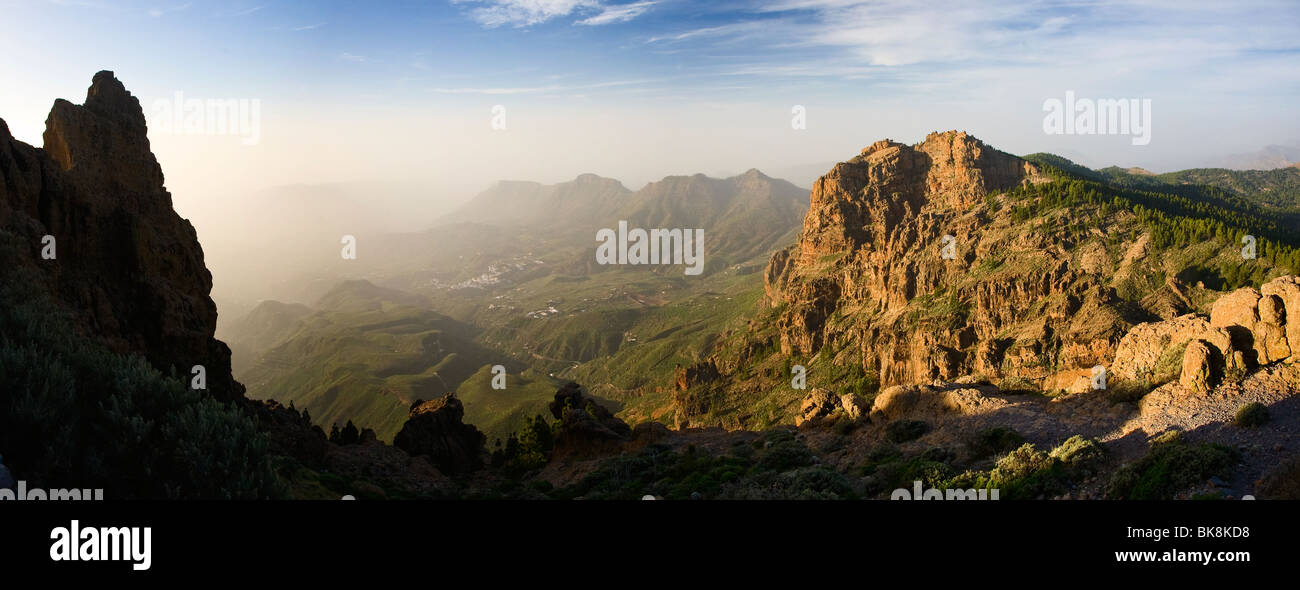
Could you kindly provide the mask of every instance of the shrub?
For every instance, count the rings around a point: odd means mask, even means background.
[[[885,431],[886,436],[891,442],[898,443],[902,443],[917,439],[929,431],[929,427],[925,422],[913,420],[903,420],[887,424]]]
[[[1176,380],[1180,377],[1184,355],[1190,341],[1166,348],[1161,355],[1152,371],[1152,382],[1157,385],[1164,384]]]
[[[1174,498],[1177,493],[1198,482],[1213,476],[1227,477],[1238,456],[1233,449],[1217,444],[1188,444],[1180,431],[1170,431],[1153,439],[1151,448],[1147,455],[1135,462],[1123,466],[1112,475],[1106,494],[1113,499],[1134,499],[1145,500]]]
[[[1027,443],[998,460],[994,469],[991,473],[993,479],[997,481],[1010,481],[1028,477],[1039,471],[1052,467],[1052,461],[1049,455],[1039,450],[1033,445]]]
[[[109,498],[250,499],[278,497],[285,492],[270,464],[265,436],[258,432],[252,420],[240,411],[189,388],[184,380],[165,377],[139,356],[120,356],[78,335],[68,319],[36,294],[17,302],[8,291],[0,313],[0,387],[7,399],[0,406],[0,445],[17,476],[50,487],[102,488]]]
[[[1084,437],[1076,434],[1051,451],[1050,456],[1059,460],[1070,467],[1090,469],[1107,454],[1107,449],[1094,439]]]
[[[758,462],[758,468],[762,470],[775,471],[784,471],[813,464],[816,460],[813,454],[803,443],[793,440],[787,440],[778,443],[767,449],[762,455]]]
[[[1240,407],[1236,413],[1234,419],[1234,423],[1240,427],[1255,427],[1260,426],[1268,422],[1270,418],[1268,408],[1260,402],[1251,402]]]
[[[1273,500],[1300,500],[1300,457],[1292,457],[1283,461],[1264,475],[1259,485],[1259,493],[1262,498]]]

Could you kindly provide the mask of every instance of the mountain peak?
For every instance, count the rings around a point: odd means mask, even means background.
[[[43,151],[18,141],[0,141],[0,232],[16,232],[26,243],[39,244],[43,234],[56,237],[59,248],[57,263],[30,261],[30,266],[47,275],[52,292],[114,350],[140,353],[163,373],[200,364],[207,368],[209,392],[221,399],[241,398],[244,389],[230,375],[230,350],[214,338],[217,310],[210,296],[212,281],[193,227],[174,211],[160,168],[149,147],[143,112],[139,103],[109,71],[95,74],[83,106],[58,98],[47,117]]]

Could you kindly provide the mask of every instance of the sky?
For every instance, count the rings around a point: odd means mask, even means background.
[[[38,146],[45,118],[55,97],[81,102],[94,72],[112,69],[150,114],[151,140],[181,214],[202,219],[224,210],[226,202],[280,185],[388,182],[412,186],[431,203],[457,202],[503,178],[558,182],[589,172],[619,179],[632,189],[671,174],[731,175],[754,167],[807,187],[815,176],[881,138],[917,143],[930,131],[962,129],[1011,154],[1051,151],[1091,166],[1123,165],[1165,171],[1211,164],[1227,155],[1300,142],[1300,1],[987,1],[804,0],[691,2],[679,0],[226,1],[0,0],[0,115],[18,138]],[[1044,129],[1044,102],[1067,94],[1088,99],[1150,100],[1150,142],[1135,146],[1129,136],[1048,134]],[[176,104],[177,94],[187,101],[243,100],[258,133],[185,133],[160,123],[161,103]]]

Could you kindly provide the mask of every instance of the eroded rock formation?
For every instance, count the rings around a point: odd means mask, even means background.
[[[102,339],[114,352],[140,352],[162,373],[188,377],[194,365],[204,366],[208,390],[220,400],[242,399],[244,388],[231,377],[229,347],[213,338],[218,310],[209,295],[213,284],[194,227],[174,211],[160,166],[150,150],[144,115],[138,100],[108,70],[95,74],[83,106],[57,99],[46,121],[43,150],[13,139],[6,124],[0,120],[0,228],[15,235],[24,258],[5,262],[30,266],[47,282],[50,292],[80,318],[87,336]],[[42,258],[46,235],[54,237],[54,259]]]

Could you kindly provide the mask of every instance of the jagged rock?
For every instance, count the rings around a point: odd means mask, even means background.
[[[617,451],[631,438],[632,429],[608,410],[584,394],[580,385],[570,382],[559,388],[548,407],[552,415],[562,422],[556,434],[553,457],[571,456],[586,457]]]
[[[139,352],[163,373],[188,377],[194,364],[205,367],[208,391],[220,400],[242,399],[244,390],[231,376],[229,347],[213,338],[218,310],[209,295],[213,283],[193,226],[174,212],[160,166],[150,150],[143,109],[111,71],[96,73],[83,106],[57,99],[47,119],[42,150],[13,139],[6,125],[0,120],[0,228],[15,234],[28,246],[29,258],[5,262],[36,268],[47,281],[51,292],[80,318],[86,333],[102,339],[115,353]],[[57,259],[41,260],[41,238],[48,233],[56,238]]]
[[[695,385],[715,381],[721,376],[715,363],[711,360],[696,363],[688,367],[677,366],[675,369],[674,380],[676,391],[683,391]]]
[[[796,426],[798,426],[829,415],[839,408],[839,400],[828,390],[821,388],[813,388],[805,397],[801,404],[800,413],[796,418]]]
[[[461,402],[450,393],[440,399],[426,402],[419,400],[412,404],[408,421],[394,438],[393,445],[413,456],[425,456],[443,473],[454,475],[473,471],[483,467],[486,437],[474,426],[463,423],[464,410]]]
[[[1182,367],[1179,382],[1185,388],[1203,392],[1213,388],[1213,374],[1211,362],[1212,356],[1209,344],[1203,340],[1198,339],[1188,342],[1182,361]]]
[[[998,200],[1001,192],[1049,180],[1033,164],[991,148],[963,132],[932,133],[913,147],[889,140],[876,142],[849,161],[838,164],[814,184],[798,244],[773,254],[765,273],[765,298],[770,306],[783,308],[776,322],[784,355],[813,356],[833,337],[838,353],[848,343],[864,368],[875,371],[882,385],[925,383],[977,372],[989,377],[1015,376],[1044,384],[1057,378],[1053,371],[1090,367],[1108,361],[1127,324],[1117,310],[1114,292],[1094,281],[1100,253],[1077,263],[1071,253],[1041,232],[1020,232],[1000,229],[1013,225],[1008,206],[985,207],[985,199]],[[968,281],[972,267],[998,268],[1012,254],[1021,258],[1012,272],[1000,272],[986,280]],[[952,236],[952,259],[941,256],[941,245]],[[1039,325],[1024,322],[1032,315]]]

